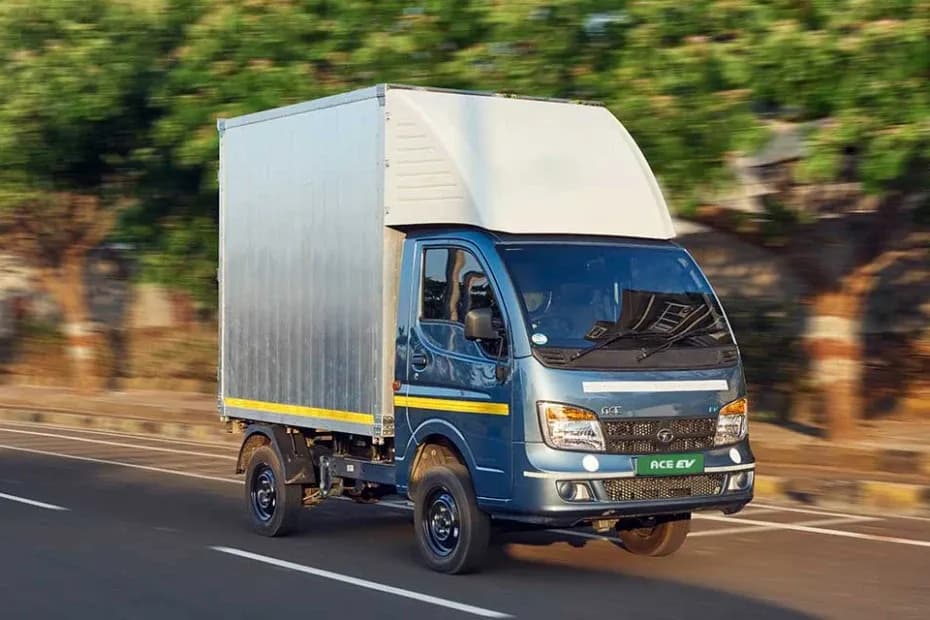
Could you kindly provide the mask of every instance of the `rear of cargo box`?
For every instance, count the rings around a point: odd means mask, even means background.
[[[382,437],[393,436],[392,385],[394,374],[397,280],[403,235],[384,226],[384,121],[383,90],[374,88],[220,122],[220,411],[226,417]]]

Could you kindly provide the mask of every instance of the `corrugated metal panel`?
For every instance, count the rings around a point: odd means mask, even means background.
[[[516,234],[527,233],[590,234],[662,239],[675,237],[671,219],[659,186],[640,150],[624,127],[606,108],[562,102],[388,87],[385,92],[385,105],[389,115],[386,140],[386,157],[390,163],[384,183],[388,225],[460,224]]]
[[[384,232],[383,265],[382,278],[384,294],[383,298],[381,375],[382,401],[381,416],[377,423],[373,435],[388,437],[395,435],[394,402],[394,394],[393,383],[395,375],[395,357],[398,334],[398,302],[400,273],[402,265],[402,254],[405,236],[402,232],[385,227]]]
[[[272,114],[221,126],[222,290],[222,391],[226,415],[367,434],[392,428],[392,403],[386,398],[393,375],[393,331],[385,332],[395,322],[397,265],[392,257],[396,254],[397,234],[383,227],[383,110],[377,97],[350,99],[339,105],[293,109],[291,114]],[[390,423],[382,430],[382,413]]]

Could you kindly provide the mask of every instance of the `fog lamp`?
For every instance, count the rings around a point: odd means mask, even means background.
[[[746,491],[752,487],[754,472],[750,471],[743,471],[732,474],[729,479],[727,487],[729,491]]]
[[[591,491],[587,483],[574,481],[560,481],[556,483],[558,493],[563,500],[568,501],[592,501],[592,496]]]

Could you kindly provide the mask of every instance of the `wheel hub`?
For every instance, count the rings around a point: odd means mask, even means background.
[[[460,529],[458,507],[451,493],[444,489],[439,489],[430,496],[424,522],[428,542],[433,553],[442,556],[447,556],[455,551],[459,541]]]
[[[268,521],[273,518],[276,506],[276,481],[273,470],[268,465],[263,465],[257,468],[253,476],[253,481],[251,494],[252,506],[254,513],[261,521]]]
[[[452,529],[452,518],[446,506],[438,506],[433,512],[431,526],[437,537],[442,540],[446,540],[450,536]]]

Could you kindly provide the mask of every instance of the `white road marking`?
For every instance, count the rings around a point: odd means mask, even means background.
[[[242,480],[194,473],[129,463],[104,459],[72,455],[61,453],[0,444],[0,449],[57,457],[81,461],[118,466],[194,478],[242,485],[244,482]]]
[[[746,506],[747,511],[750,508],[758,510],[781,512],[787,512],[829,517],[839,517],[858,518],[863,517],[870,518],[872,515],[865,515],[815,509],[799,508],[784,506],[780,506],[764,504],[757,504],[754,502]],[[733,517],[736,518],[744,518],[742,517]]]
[[[207,447],[224,448],[232,450],[237,449],[237,445],[199,440],[176,438],[169,438],[162,436],[157,437],[110,430],[96,430],[34,422],[26,422],[10,420],[0,420],[3,425],[10,426],[24,426],[28,428],[33,427],[62,431],[68,431],[83,434],[89,434],[136,439],[148,442],[179,444],[186,444]]]
[[[474,606],[384,584],[291,562],[234,548],[213,545],[210,549],[223,553],[279,567],[376,591],[410,599],[429,604],[488,618],[512,618],[510,614]]]
[[[785,528],[773,526],[762,526],[754,525],[752,526],[736,527],[702,531],[689,533],[688,538],[699,537],[720,536],[747,533],[753,533],[780,530]],[[836,518],[806,521],[792,524],[792,525],[815,526],[851,524],[875,521],[878,518],[868,517],[840,517]]]
[[[755,525],[742,527],[728,528],[689,533],[688,538],[719,535],[760,532],[783,529],[782,524],[769,526]],[[615,543],[621,542],[618,537],[563,529],[551,529],[550,532],[587,539],[605,541]],[[864,522],[878,520],[870,517],[844,517],[840,518],[813,521],[796,524],[809,526]],[[733,518],[721,517],[731,522]],[[700,518],[702,515],[693,515],[693,518]]]
[[[72,441],[144,450],[180,454],[190,456],[199,456],[218,459],[236,461],[238,457],[230,455],[221,455],[153,446],[144,446],[119,442],[113,442],[104,440],[40,432],[6,428],[0,427],[0,432],[4,432],[61,439]]]
[[[746,508],[755,507],[764,508],[768,510],[791,512],[804,513],[827,516],[875,516],[879,518],[885,518],[890,517],[896,519],[910,520],[930,522],[930,517],[923,517],[911,515],[893,514],[895,515],[881,514],[870,514],[872,515],[834,512],[812,509],[796,508],[798,507],[769,504],[757,504],[754,502]]]
[[[702,519],[732,523],[740,523],[750,525],[769,526],[777,529],[795,531],[807,533],[820,534],[864,540],[930,548],[930,541],[885,536],[843,531],[786,523],[781,523],[769,521],[742,519],[730,517],[719,517],[708,515],[702,515]]]
[[[743,513],[750,511],[752,515],[765,513],[778,512],[777,508],[759,508],[753,505],[749,505],[744,508]]]
[[[69,509],[64,507],[37,501],[4,493],[0,493],[0,499],[4,499],[23,504],[50,510],[59,511],[68,511]]]

